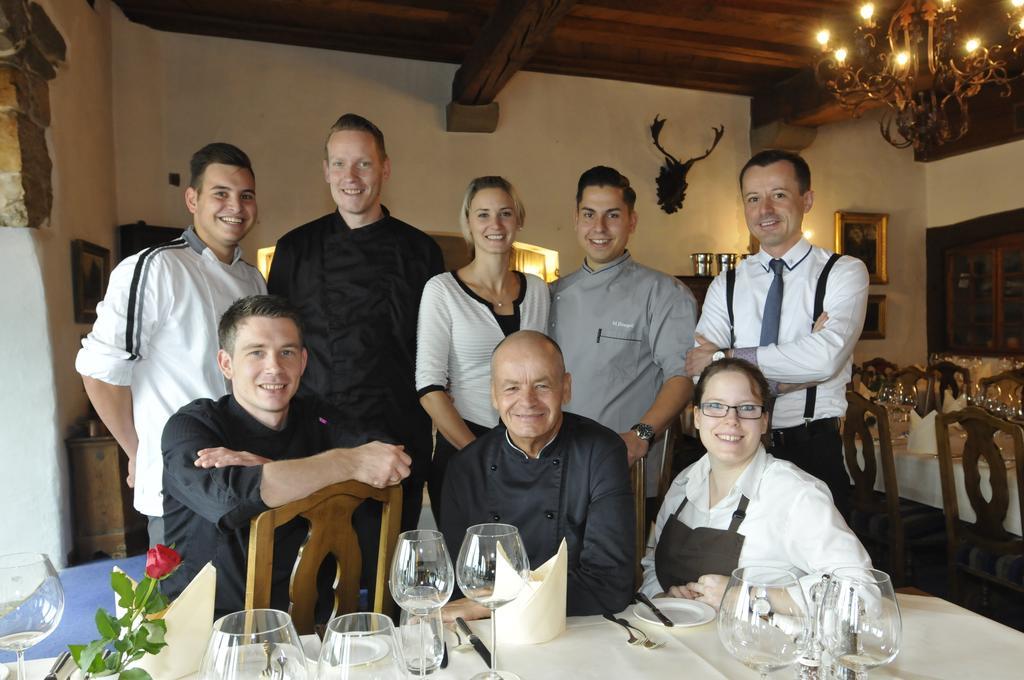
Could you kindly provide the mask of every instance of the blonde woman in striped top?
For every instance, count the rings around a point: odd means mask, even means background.
[[[546,330],[550,300],[546,284],[539,277],[512,270],[513,243],[524,222],[525,210],[513,186],[503,177],[487,176],[474,179],[466,190],[460,214],[460,226],[474,260],[462,268],[433,277],[426,283],[420,304],[417,339],[416,384],[422,406],[432,418],[437,431],[433,462],[428,484],[435,519],[440,508],[444,472],[450,456],[499,422],[490,398],[490,359],[493,349],[507,335],[519,330]]]

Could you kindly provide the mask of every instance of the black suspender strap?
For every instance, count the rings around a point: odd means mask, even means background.
[[[736,509],[733,514],[729,529],[730,532],[735,533],[746,516],[746,510],[750,500],[744,495],[743,495]]]
[[[726,271],[726,297],[727,307],[730,329],[730,348],[735,347],[735,339],[733,302],[735,287],[736,272],[734,268]]]
[[[842,255],[834,252],[829,258],[817,280],[812,318],[812,329],[814,324],[823,311],[824,300],[826,292],[827,280],[830,272],[835,263]],[[816,398],[816,386],[812,386],[806,390],[804,417],[805,422],[810,422],[813,420]]]

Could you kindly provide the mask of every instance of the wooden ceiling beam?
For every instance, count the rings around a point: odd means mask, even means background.
[[[129,6],[124,8],[127,17],[131,20],[163,31],[283,44],[402,58],[453,63],[459,63],[469,46],[454,39],[445,40],[429,39],[414,36],[371,34],[361,31],[342,31],[330,26],[314,28],[293,25],[287,26],[279,24],[203,14]]]
[[[814,126],[848,119],[852,117],[851,113],[840,106],[833,96],[818,84],[811,69],[806,68],[794,76],[781,82],[768,91],[757,94],[751,99],[751,128],[758,128],[774,122],[780,122],[793,125]]]
[[[608,45],[609,49],[624,48],[634,49],[641,48],[664,53],[688,54],[726,60],[733,62],[797,69],[807,66],[815,52],[808,46],[794,46],[785,44],[668,28],[635,25],[570,17],[555,30],[555,37],[573,42],[592,43]]]
[[[574,4],[576,0],[499,0],[498,4],[463,61],[453,80],[452,102],[463,105],[484,105],[492,103],[497,94],[513,75],[526,64]]]

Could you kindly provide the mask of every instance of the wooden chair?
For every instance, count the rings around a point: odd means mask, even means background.
[[[865,361],[860,365],[861,370],[865,378],[865,383],[867,375],[877,376],[883,379],[887,379],[898,370],[898,366],[881,357],[877,357],[872,359]]]
[[[660,509],[668,490],[674,478],[674,462],[676,445],[682,432],[683,418],[682,413],[679,418],[675,419],[666,431],[663,440],[663,453],[661,469],[659,471],[659,479],[656,505]],[[656,518],[647,518],[650,522]]]
[[[940,411],[943,401],[945,390],[949,389],[954,399],[959,397],[961,393],[971,397],[971,382],[970,373],[967,368],[948,361],[941,361],[927,366],[926,371],[931,382],[933,395]]]
[[[940,549],[944,541],[943,528],[944,523],[941,511],[900,498],[888,418],[885,408],[851,391],[846,394],[848,405],[842,435],[847,468],[853,481],[852,506],[850,526],[864,543],[888,556],[888,570],[896,587],[903,586],[906,580],[906,568],[913,549]],[[879,460],[885,492],[875,491]],[[873,417],[879,437],[877,456],[870,421]],[[861,456],[858,457],[856,437],[861,440]]]
[[[400,485],[378,489],[359,482],[351,481],[328,486],[307,497],[261,513],[251,520],[245,600],[245,609],[266,608],[270,602],[275,529],[299,516],[309,521],[309,531],[296,559],[289,585],[290,613],[299,634],[314,633],[314,612],[318,598],[317,575],[325,559],[330,556],[336,560],[337,570],[333,585],[335,590],[332,615],[357,611],[362,559],[357,537],[351,521],[354,510],[368,498],[383,502],[379,552],[377,556],[376,588],[373,597],[373,612],[391,613],[392,602],[388,587],[388,571],[399,532],[403,491]]]
[[[1009,406],[1021,407],[1024,396],[1024,369],[1013,369],[985,378],[978,380],[979,387],[977,396],[983,400],[982,405],[991,410],[989,404],[1000,402]]]
[[[635,580],[635,585],[638,589],[643,580],[643,569],[641,565],[641,560],[646,553],[647,537],[646,502],[646,458],[640,458],[630,467],[631,482],[634,498],[635,524],[635,547],[636,551],[634,568]]]
[[[1024,514],[1024,431],[1020,426],[998,418],[977,407],[968,407],[962,410],[940,415],[935,419],[948,549],[948,562],[951,593],[956,601],[963,602],[962,576],[966,574],[980,580],[982,584],[982,605],[988,605],[988,584],[993,583],[1024,594],[1024,540],[1006,531],[1002,525],[1008,512]],[[965,492],[977,519],[973,524],[960,519],[955,464],[950,450],[949,427],[958,422],[967,432],[962,459]],[[1015,460],[1018,507],[1009,508],[1009,480],[1004,460],[993,439],[994,434],[1001,431],[1010,436]],[[986,461],[992,491],[990,500],[985,499],[981,486],[982,472],[979,467],[982,460]]]
[[[928,374],[923,370],[915,366],[908,366],[893,373],[891,377],[892,382],[902,387],[906,394],[911,390],[916,390],[916,396],[914,406],[914,410],[922,417],[935,407],[930,393],[931,384]]]

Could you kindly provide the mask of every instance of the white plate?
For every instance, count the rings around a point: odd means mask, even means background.
[[[709,605],[702,602],[677,598],[656,598],[651,601],[678,627],[689,627],[702,625],[714,620],[717,612]],[[658,625],[663,625],[660,621],[646,605],[638,603],[633,608],[633,615],[643,621]]]

